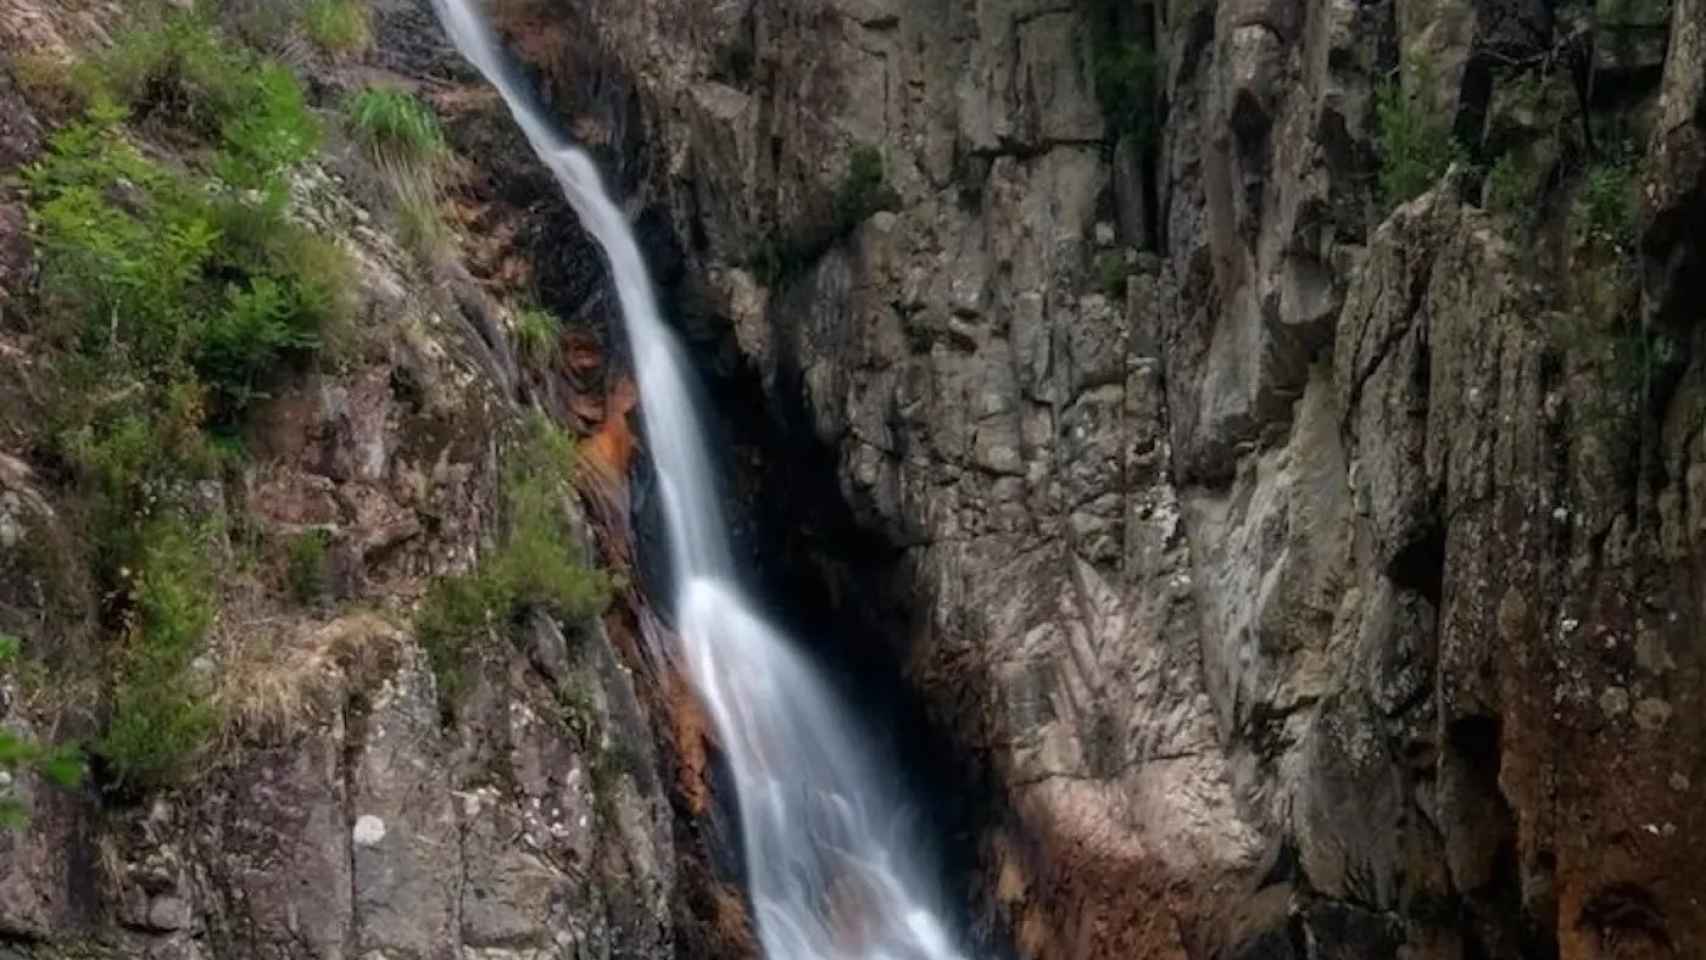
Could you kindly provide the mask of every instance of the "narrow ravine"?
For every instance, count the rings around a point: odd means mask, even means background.
[[[497,87],[538,155],[555,174],[574,210],[606,254],[619,296],[665,512],[680,655],[711,716],[734,773],[750,891],[762,948],[771,960],[841,957],[947,959],[961,955],[943,919],[937,868],[907,836],[907,804],[894,774],[876,759],[856,721],[790,639],[763,621],[742,589],[715,491],[715,464],[707,451],[682,350],[661,318],[644,260],[625,216],[607,194],[591,158],[559,137],[522,91],[488,25],[469,0],[436,0],[438,14],[461,52]]]

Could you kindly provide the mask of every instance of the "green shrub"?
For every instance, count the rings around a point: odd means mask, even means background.
[[[226,120],[222,126],[223,152],[217,167],[220,176],[228,182],[246,188],[263,188],[272,185],[281,174],[312,156],[320,144],[321,134],[319,123],[309,108],[302,88],[291,71],[276,64],[261,64],[248,78],[237,112]]]
[[[573,447],[564,433],[541,414],[532,416],[521,442],[512,450],[502,483],[505,520],[500,545],[470,574],[437,578],[429,590],[416,620],[416,629],[439,683],[442,705],[449,713],[466,682],[465,667],[473,642],[482,632],[508,629],[529,609],[544,609],[561,620],[576,621],[593,617],[609,600],[609,583],[602,574],[588,566],[573,535],[565,509],[566,481],[573,464]]]
[[[146,121],[156,121],[220,145],[221,155],[215,169],[230,183],[247,188],[270,187],[273,177],[311,155],[320,142],[320,128],[292,71],[260,59],[250,50],[227,42],[210,20],[196,13],[174,13],[158,26],[121,34],[110,50],[72,69],[71,87],[92,107],[112,105]]]
[[[1526,219],[1532,210],[1538,185],[1535,174],[1516,152],[1508,152],[1499,157],[1487,174],[1483,187],[1483,206],[1493,212]]]
[[[1125,257],[1120,250],[1107,250],[1096,255],[1095,266],[1100,286],[1103,292],[1110,300],[1121,301],[1125,298],[1129,272]]]
[[[1580,198],[1581,209],[1592,239],[1603,241],[1620,248],[1632,247],[1636,239],[1639,205],[1633,162],[1621,155],[1616,154],[1588,168],[1582,184]]]
[[[194,13],[173,13],[158,25],[119,34],[110,50],[81,64],[75,74],[89,104],[106,98],[141,115],[161,118],[175,125],[214,135],[223,123],[236,115],[244,103],[249,86],[250,59],[241,50],[224,44],[210,20]]]
[[[330,587],[331,569],[328,551],[330,537],[325,531],[311,531],[294,537],[289,544],[287,562],[287,579],[296,600],[302,603],[310,603],[322,597]]]
[[[441,159],[446,148],[443,133],[436,116],[429,106],[408,92],[392,88],[370,87],[352,96],[345,107],[352,135],[379,161],[428,168]]]
[[[98,111],[54,135],[44,158],[27,172],[46,314],[63,344],[76,346],[108,366],[157,383],[175,383],[195,374],[212,389],[215,420],[228,423],[264,391],[260,387],[283,367],[313,355],[327,331],[346,322],[353,272],[336,248],[286,219],[283,193],[266,193],[260,202],[216,190],[148,160],[126,140],[116,110]],[[252,182],[269,178],[285,154],[261,151],[265,155],[226,153],[222,166],[244,165]]]
[[[34,771],[52,784],[69,790],[81,783],[86,769],[81,749],[72,744],[48,746],[0,727],[0,771],[12,774],[22,771]],[[9,785],[0,788],[0,827],[20,827],[26,822],[25,811],[14,795],[14,789]],[[0,671],[4,671],[18,660],[22,644],[17,637],[0,632]]]
[[[95,574],[111,591],[125,590],[124,571],[135,566],[146,547],[150,526],[172,509],[172,503],[187,496],[195,486],[218,475],[222,457],[204,430],[205,406],[203,387],[192,381],[179,381],[145,393],[130,385],[114,395],[134,394],[130,403],[115,403],[95,410],[84,423],[68,430],[60,440],[87,502],[94,539]]]
[[[860,146],[855,148],[849,158],[848,172],[839,185],[833,200],[833,231],[836,239],[846,235],[879,210],[891,209],[898,204],[898,196],[886,183],[882,154],[876,147]]]
[[[1381,163],[1378,179],[1379,192],[1386,209],[1392,209],[1420,195],[1433,185],[1460,154],[1448,120],[1430,115],[1424,107],[1404,94],[1401,83],[1394,79],[1381,85],[1376,92],[1377,146]]]
[[[1096,93],[1111,126],[1116,134],[1132,135],[1140,144],[1152,143],[1158,131],[1155,106],[1157,99],[1158,61],[1154,52],[1135,44],[1099,44],[1092,55],[1092,69]]]
[[[188,771],[217,728],[215,712],[191,666],[201,650],[216,609],[212,568],[207,558],[206,533],[179,519],[160,519],[146,525],[138,563],[130,578],[128,631],[113,672],[112,713],[107,729],[95,749],[120,787],[145,789],[170,784]]]
[[[312,0],[304,12],[304,24],[310,39],[326,53],[339,57],[356,55],[366,51],[373,41],[369,11],[360,0]]]
[[[804,270],[876,212],[897,209],[901,198],[886,181],[881,151],[872,146],[858,146],[850,153],[847,173],[838,185],[832,198],[830,221],[787,231],[778,230],[766,234],[746,257],[744,264],[763,284],[774,285]]]
[[[542,308],[532,307],[518,311],[515,323],[515,334],[521,353],[535,362],[543,362],[549,360],[556,348],[562,331],[562,324],[555,314]]]

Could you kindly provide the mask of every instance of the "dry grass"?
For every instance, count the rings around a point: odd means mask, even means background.
[[[454,257],[456,251],[455,238],[442,212],[438,181],[431,171],[401,163],[382,163],[379,167],[380,176],[391,196],[399,227],[399,239],[428,266],[440,266]]]
[[[306,617],[280,617],[236,625],[221,638],[226,652],[216,679],[213,700],[223,720],[223,742],[228,748],[240,741],[277,742],[326,718],[349,690],[366,686],[395,664],[403,643],[403,633],[375,613],[355,613],[321,625]]]

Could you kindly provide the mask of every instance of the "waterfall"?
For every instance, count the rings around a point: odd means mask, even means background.
[[[605,252],[619,296],[664,509],[675,588],[674,607],[683,663],[712,718],[735,780],[747,872],[760,941],[768,960],[957,960],[961,956],[941,917],[935,868],[902,831],[905,799],[893,771],[884,768],[845,706],[790,639],[762,620],[739,585],[716,490],[713,464],[697,419],[685,356],[660,314],[646,267],[627,219],[607,194],[594,164],[584,152],[563,140],[535,109],[473,0],[434,0],[440,20],[464,56],[499,90],[538,156],[554,173],[574,211]]]

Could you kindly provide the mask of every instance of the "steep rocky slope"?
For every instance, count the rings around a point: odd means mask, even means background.
[[[559,345],[547,342],[532,361],[512,341],[517,308],[529,294],[513,267],[533,239],[504,170],[464,173],[451,210],[463,249],[411,247],[386,176],[341,132],[340,97],[369,83],[400,85],[442,98],[456,148],[510,141],[506,116],[456,60],[424,5],[384,5],[374,23],[382,46],[357,60],[318,51],[297,25],[253,40],[290,61],[316,93],[328,143],[288,176],[288,219],[336,245],[347,259],[354,325],[342,349],[274,380],[240,425],[243,455],[195,491],[217,603],[209,631],[176,688],[196,692],[217,727],[175,775],[140,789],[117,778],[104,734],[129,668],[118,651],[141,641],[124,591],[103,596],[87,565],[104,531],[54,435],[61,382],[76,373],[76,357],[54,339],[36,199],[12,174],[45,156],[55,128],[72,121],[59,65],[147,27],[148,5],[0,2],[0,161],[7,173],[0,209],[0,633],[20,639],[23,655],[0,672],[0,715],[8,733],[91,744],[92,775],[69,791],[20,772],[0,783],[28,823],[0,833],[0,956],[204,958],[659,956],[672,954],[677,841],[636,674],[645,661],[618,620],[561,623],[539,609],[520,624],[483,627],[455,699],[435,669],[414,610],[436,577],[466,574],[493,553],[504,525],[506,473],[528,436],[524,408],[538,403],[573,423],[574,380]],[[168,169],[196,172],[210,163],[205,145],[149,122],[172,108],[149,103],[124,135]],[[113,186],[137,217],[149,214],[141,186]],[[233,45],[254,7],[222,7]],[[580,509],[561,495],[562,518],[591,543]],[[149,494],[151,511],[179,495],[162,487]]]
[[[508,30],[573,130],[608,149],[638,207],[668,218],[687,265],[675,294],[685,324],[728,377],[760,381],[779,430],[832,452],[844,502],[889,544],[886,565],[916,617],[888,646],[967,758],[964,774],[1000,783],[972,890],[981,932],[1029,956],[1690,957],[1706,947],[1706,920],[1694,876],[1706,861],[1702,830],[1700,426],[1703,19],[1698,3],[1615,5],[927,2],[500,3]],[[1428,166],[1423,196],[1394,198],[1382,175],[1405,117],[1418,134],[1460,143],[1452,173]],[[1109,120],[1108,37],[1157,70],[1135,89],[1154,134]],[[874,148],[888,189],[841,238],[839,201]],[[1402,62],[1402,86],[1383,138],[1378,94]],[[1627,210],[1595,214],[1607,188]]]

